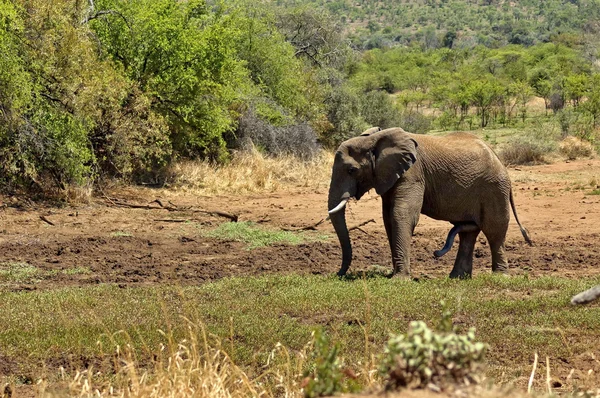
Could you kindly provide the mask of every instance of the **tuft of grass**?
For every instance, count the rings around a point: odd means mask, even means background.
[[[229,222],[219,225],[216,229],[200,232],[205,236],[225,240],[233,240],[243,242],[247,244],[249,249],[253,249],[278,243],[283,243],[295,245],[310,241],[327,239],[327,235],[318,235],[316,236],[311,234],[264,228],[252,222]]]
[[[270,157],[255,150],[250,152],[241,152],[234,154],[233,158],[228,164],[217,166],[209,162],[191,161],[183,161],[173,164],[170,168],[165,184],[171,189],[187,191],[203,194],[232,194],[266,192],[273,192],[281,189],[295,187],[327,187],[329,183],[333,161],[333,154],[324,150],[309,161],[288,155],[276,157]]]
[[[34,266],[27,263],[19,262],[8,262],[6,263],[0,263],[0,282],[9,283],[27,283],[36,281],[38,278],[39,270]]]
[[[600,195],[600,188],[596,189],[595,189],[587,193],[589,195]]]
[[[85,267],[73,267],[75,268],[70,268],[62,270],[61,273],[65,274],[66,275],[74,275],[89,274],[92,272],[89,268]]]

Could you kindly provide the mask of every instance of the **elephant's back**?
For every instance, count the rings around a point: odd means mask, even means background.
[[[493,150],[483,141],[473,134],[462,132],[457,132],[444,136],[432,136],[413,134],[410,135],[418,144],[418,150],[424,161],[426,167],[432,168],[437,171],[443,171],[455,175],[458,179],[466,178],[473,179],[480,175],[487,176],[490,174],[494,176],[507,175],[505,168]]]

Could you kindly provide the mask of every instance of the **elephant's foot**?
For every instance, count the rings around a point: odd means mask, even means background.
[[[393,272],[392,276],[391,277],[395,279],[400,279],[407,280],[411,279],[411,277],[409,273],[403,272]]]
[[[492,272],[495,274],[500,274],[507,275],[509,274],[509,270],[508,267],[504,266],[502,267],[498,266],[498,267],[492,269]]]
[[[463,270],[461,270],[453,269],[450,274],[449,277],[452,279],[470,279],[472,276],[471,272],[467,272]]]

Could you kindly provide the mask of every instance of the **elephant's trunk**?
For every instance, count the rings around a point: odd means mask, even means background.
[[[342,250],[342,264],[337,276],[341,276],[345,275],[352,261],[352,248],[345,217],[345,206],[341,206],[339,205],[348,200],[349,194],[339,195],[335,195],[330,192],[329,197],[329,202],[328,209],[337,211],[330,213],[330,218],[339,240]]]

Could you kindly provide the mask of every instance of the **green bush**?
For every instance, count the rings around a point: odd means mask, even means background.
[[[422,388],[433,385],[441,389],[448,383],[461,384],[473,383],[478,381],[478,375],[486,350],[486,345],[480,342],[476,342],[474,329],[470,329],[466,335],[450,332],[440,333],[432,331],[424,322],[415,321],[410,323],[407,334],[392,336],[386,344],[379,369],[380,373],[385,380],[387,389],[396,389],[401,387]]]

